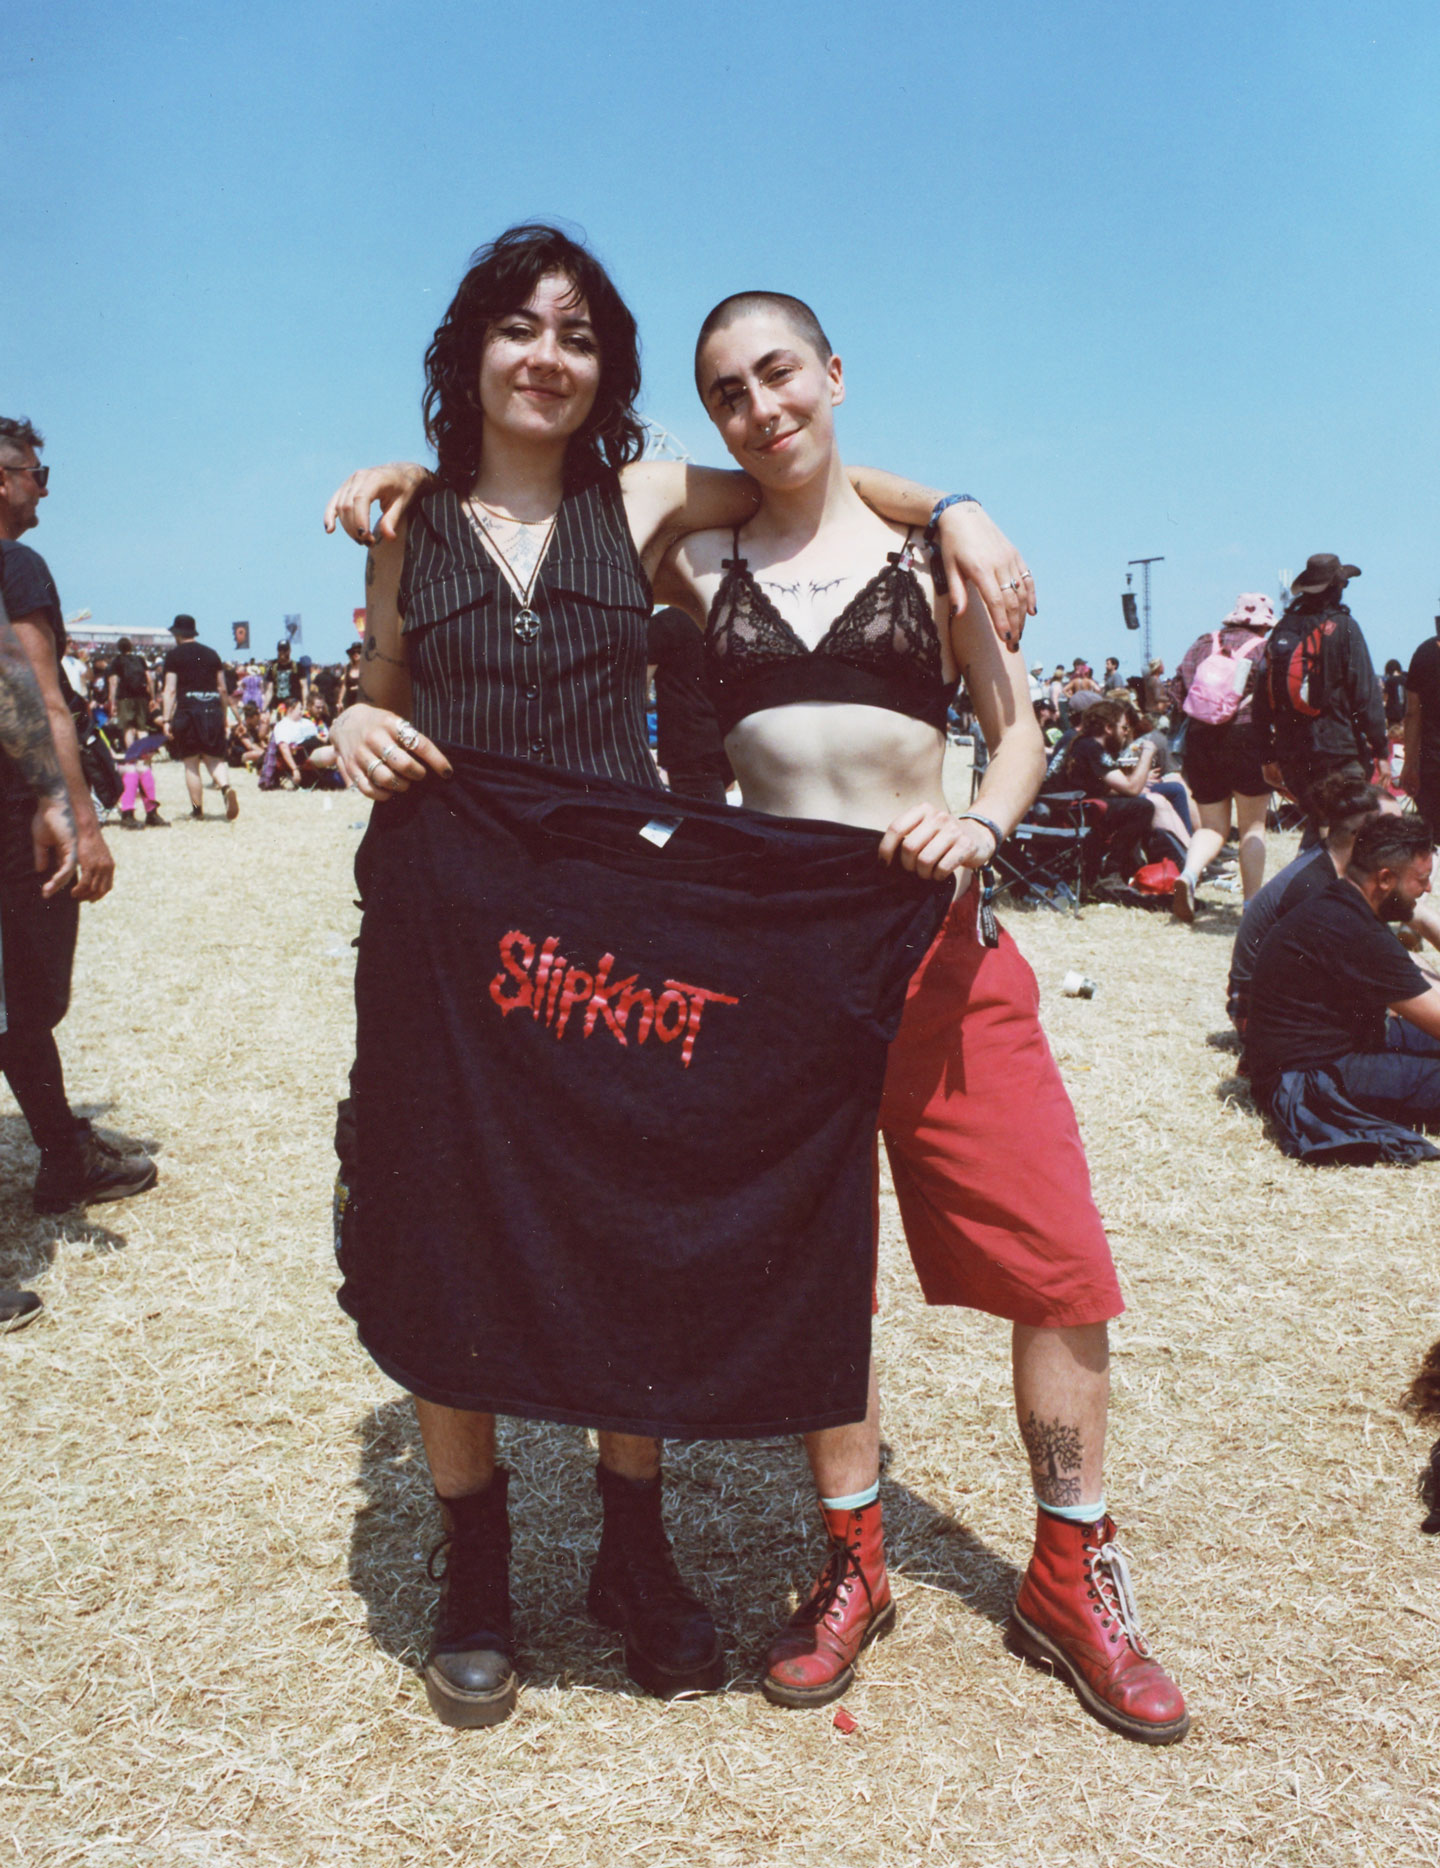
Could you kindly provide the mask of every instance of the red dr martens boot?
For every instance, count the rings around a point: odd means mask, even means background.
[[[1180,1689],[1152,1656],[1141,1628],[1125,1555],[1115,1540],[1117,1530],[1108,1515],[1093,1524],[1072,1523],[1041,1510],[1038,1515],[1035,1549],[1018,1594],[1008,1633],[1011,1644],[1032,1660],[1047,1664],[1069,1679],[1083,1704],[1098,1720],[1134,1740],[1157,1745],[1180,1741],[1190,1726]]]
[[[878,1500],[857,1510],[821,1509],[831,1540],[830,1554],[811,1595],[770,1646],[761,1688],[772,1703],[795,1708],[819,1707],[843,1695],[855,1677],[855,1662],[862,1649],[892,1626],[896,1615],[885,1566],[881,1504]]]

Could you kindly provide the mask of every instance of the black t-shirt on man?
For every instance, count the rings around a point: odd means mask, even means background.
[[[1234,944],[1228,983],[1230,999],[1247,998],[1257,958],[1266,938],[1279,921],[1313,895],[1325,889],[1335,878],[1334,862],[1323,845],[1294,858],[1291,863],[1271,877],[1244,908]]]
[[[0,541],[0,594],[6,615],[12,620],[41,615],[51,631],[55,645],[55,655],[62,693],[69,699],[71,691],[61,663],[66,635],[58,592],[45,560],[31,548],[13,541]],[[12,759],[0,751],[0,805],[27,805],[32,792]]]
[[[220,705],[216,682],[223,666],[219,654],[213,649],[197,641],[179,641],[166,653],[163,666],[164,675],[176,675],[176,711],[193,708],[208,700]]]
[[[1263,1097],[1285,1071],[1318,1069],[1350,1053],[1384,1049],[1386,1008],[1426,992],[1427,980],[1353,883],[1339,877],[1288,914],[1267,936],[1255,964],[1245,1042],[1252,1079]]]
[[[1087,799],[1108,800],[1112,794],[1106,782],[1106,775],[1117,769],[1117,763],[1106,751],[1099,738],[1093,735],[1078,735],[1071,745],[1064,766],[1066,780],[1072,788],[1083,790]]]

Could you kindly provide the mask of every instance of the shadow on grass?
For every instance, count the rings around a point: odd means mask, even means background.
[[[36,1214],[32,1202],[32,1189],[39,1158],[23,1115],[0,1116],[0,1160],[6,1164],[0,1172],[0,1285],[23,1284],[43,1274],[54,1263],[59,1247],[75,1246],[86,1252],[105,1253],[128,1248],[126,1235],[92,1217],[91,1210],[78,1207],[62,1214]],[[110,1104],[92,1104],[77,1112],[94,1120],[100,1133],[113,1140],[121,1139],[98,1122]],[[124,1140],[155,1153],[159,1147],[127,1136]]]
[[[681,1573],[713,1610],[727,1650],[731,1690],[752,1690],[767,1643],[818,1572],[826,1554],[807,1468],[798,1441],[667,1443],[665,1518]],[[510,1496],[513,1543],[511,1581],[523,1678],[534,1688],[580,1686],[638,1695],[626,1674],[618,1636],[591,1623],[585,1612],[586,1585],[600,1530],[593,1444],[584,1430],[511,1419],[501,1423],[501,1458],[514,1472]],[[442,1532],[412,1404],[398,1399],[371,1410],[359,1427],[362,1502],[353,1523],[349,1565],[350,1585],[367,1606],[369,1636],[385,1653],[413,1668],[422,1663],[437,1592],[425,1565]],[[887,1479],[882,1485],[891,1573],[930,1588],[946,1590],[998,1627],[1006,1620],[1021,1576],[1017,1568],[972,1532],[910,1489]]]
[[[1207,899],[1199,904],[1194,921],[1190,925],[1190,933],[1233,941],[1238,931],[1244,906],[1233,904],[1216,904]]]

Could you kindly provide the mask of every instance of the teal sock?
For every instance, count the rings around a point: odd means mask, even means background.
[[[1069,1506],[1052,1505],[1037,1497],[1035,1501],[1040,1510],[1054,1517],[1073,1523],[1088,1524],[1097,1522],[1106,1516],[1106,1505],[1103,1496],[1098,1503]]]
[[[878,1478],[872,1485],[860,1492],[840,1497],[822,1497],[820,1501],[823,1507],[828,1510],[839,1511],[843,1510],[854,1511],[862,1509],[874,1503],[879,1497],[879,1483]]]

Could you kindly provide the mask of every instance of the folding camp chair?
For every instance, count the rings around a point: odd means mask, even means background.
[[[1017,901],[1030,900],[1055,911],[1077,913],[1095,878],[1087,846],[1104,804],[1086,799],[1082,791],[1044,791],[995,856],[994,866],[999,876],[996,892]]]

